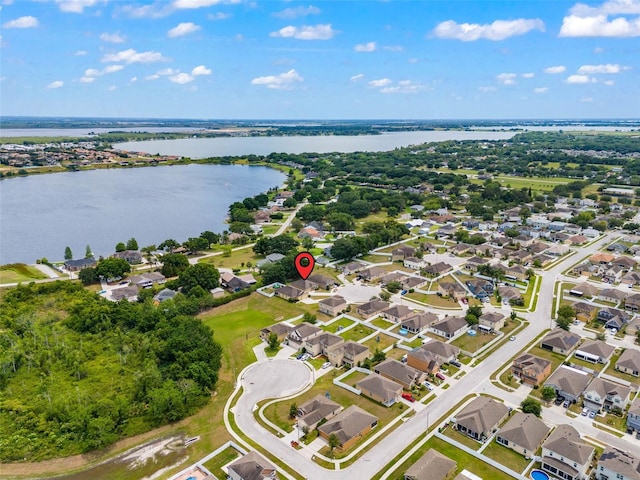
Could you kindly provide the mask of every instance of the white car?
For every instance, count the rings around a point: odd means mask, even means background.
[[[509,339],[511,341],[515,341],[516,339],[516,337],[514,336],[510,336]]]
[[[331,362],[327,362],[329,361],[325,362],[322,366],[322,369],[326,369],[330,367],[331,367]]]
[[[432,391],[434,387],[429,383],[425,381],[423,384],[429,391]]]

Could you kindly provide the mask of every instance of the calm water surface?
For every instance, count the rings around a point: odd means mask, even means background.
[[[433,131],[399,132],[377,135],[343,136],[297,136],[196,138],[169,140],[154,140],[114,144],[114,147],[122,150],[143,152],[153,154],[186,156],[194,159],[220,156],[259,155],[267,155],[273,152],[295,154],[310,152],[318,153],[367,151],[371,152],[392,150],[396,148],[425,143],[452,140],[500,140],[512,138],[516,132],[466,131]]]
[[[278,171],[264,167],[217,165],[189,165],[88,171],[28,176],[0,181],[0,264],[19,262],[34,263],[36,259],[44,257],[54,261],[63,259],[65,246],[70,246],[76,258],[83,257],[88,243],[96,255],[108,255],[113,253],[116,243],[135,237],[140,247],[159,243],[168,238],[183,241],[206,230],[221,232],[228,227],[224,222],[230,204],[281,185],[286,177]]]

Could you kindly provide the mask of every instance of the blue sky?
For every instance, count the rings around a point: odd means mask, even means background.
[[[640,0],[572,1],[555,0],[521,1],[321,1],[165,0],[148,2],[123,0],[1,0],[0,73],[1,115],[264,119],[635,118],[640,117]]]

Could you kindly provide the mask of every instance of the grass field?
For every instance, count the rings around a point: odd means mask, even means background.
[[[218,478],[226,478],[226,473],[222,469],[222,467],[230,463],[239,457],[239,452],[235,449],[231,447],[227,447],[227,448],[213,458],[207,462],[203,464],[212,474]]]
[[[388,321],[381,317],[378,317],[373,320],[370,323],[375,326],[381,329],[386,329],[392,326],[393,324],[394,323]]]
[[[371,352],[375,352],[376,349],[381,350],[381,351],[388,347],[392,345],[396,342],[395,338],[385,334],[381,333],[371,338],[362,344],[367,346]]]
[[[496,336],[488,334],[482,334],[478,332],[477,334],[473,336],[466,334],[459,337],[452,342],[451,341],[452,345],[456,346],[461,349],[471,353],[475,352],[496,338]]]
[[[495,441],[492,441],[490,445],[485,448],[482,453],[486,456],[511,469],[516,472],[522,472],[527,466],[529,462],[526,458],[513,450],[505,447],[499,444]]]
[[[344,332],[341,332],[340,335],[344,338],[345,342],[351,340],[356,342],[369,335],[372,334],[375,330],[369,327],[365,326],[361,324]]]
[[[341,330],[350,326],[355,322],[347,318],[342,318],[337,320],[329,325],[319,327],[324,330],[331,333],[335,333]]]
[[[15,264],[9,264],[0,266],[0,284],[27,282],[35,280],[48,278],[47,276],[35,267],[19,263]]]
[[[222,254],[203,258],[198,262],[212,264],[217,268],[221,267],[224,268],[239,269],[244,268],[248,261],[254,265],[263,258],[255,255],[251,247],[241,249],[231,252],[230,256],[226,257]]]

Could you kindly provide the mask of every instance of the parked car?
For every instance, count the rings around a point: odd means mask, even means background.
[[[407,290],[403,290],[399,293],[404,296],[405,295],[409,292]]]
[[[571,323],[573,323],[573,325],[579,325],[580,323],[580,321],[579,320],[575,320]]]
[[[590,411],[588,416],[590,419],[594,419],[595,418],[596,412],[592,411]]]
[[[569,408],[570,404],[570,401],[569,400],[565,400],[563,404],[564,409],[565,408]]]
[[[410,402],[415,402],[415,399],[411,393],[407,392],[403,392],[401,397]]]
[[[296,357],[297,360],[301,360],[302,358],[305,354],[303,353],[299,353]]]
[[[516,339],[516,337],[514,336],[510,336],[509,339],[511,341],[515,341]]]
[[[447,379],[446,378],[441,372],[437,372],[435,375],[437,378],[443,381]]]
[[[587,416],[589,412],[589,409],[585,407],[582,410],[581,415],[583,416]]]
[[[456,360],[453,360],[449,362],[450,364],[455,366],[456,367],[460,368],[462,366],[461,363]]]
[[[331,362],[328,361],[326,362],[322,365],[322,369],[326,369],[330,367],[331,367]]]
[[[425,381],[424,383],[423,381],[423,385],[428,389],[426,390],[432,391],[434,388],[434,386],[430,384],[431,383]]]
[[[565,398],[561,396],[557,396],[554,402],[554,404],[559,406],[560,405],[564,402]]]

